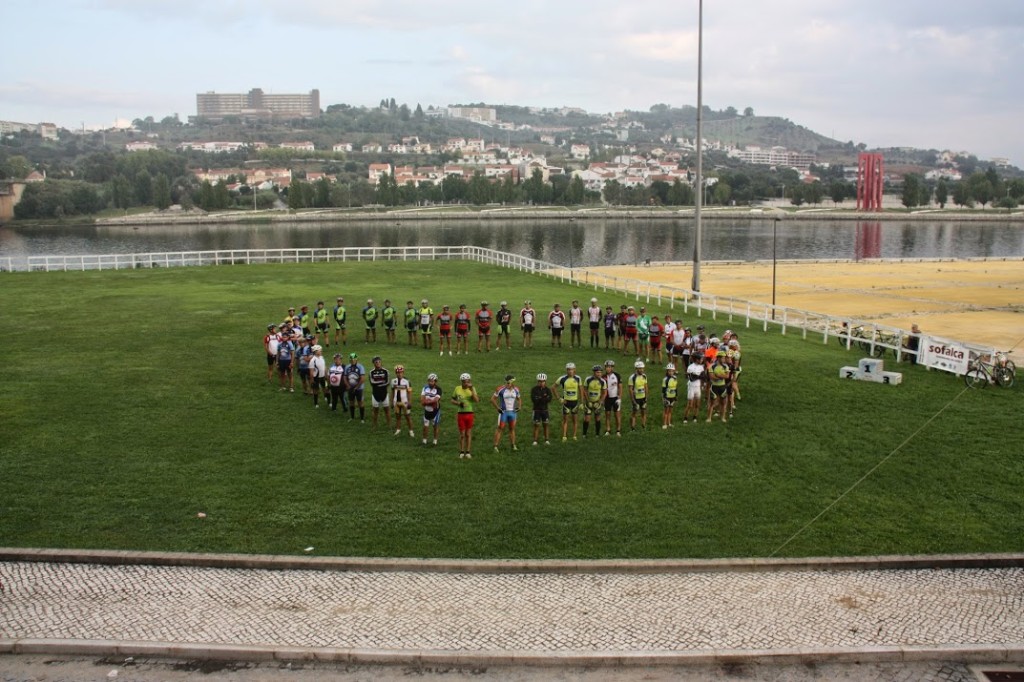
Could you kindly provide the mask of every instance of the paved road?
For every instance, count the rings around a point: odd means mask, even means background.
[[[385,570],[365,571],[272,570],[131,565],[109,565],[10,561],[0,564],[0,577],[6,588],[0,607],[0,640],[97,640],[389,652],[400,661],[427,652],[466,656],[466,661],[529,662],[532,657],[562,656],[566,665],[584,665],[587,656],[642,655],[668,662],[667,655],[695,653],[818,650],[861,651],[861,647],[1009,647],[1024,650],[1024,568],[908,570],[639,573],[483,573]]]

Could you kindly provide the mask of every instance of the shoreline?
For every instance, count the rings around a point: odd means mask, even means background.
[[[428,208],[424,209],[401,209],[377,212],[353,211],[341,209],[323,209],[294,213],[278,210],[252,212],[245,211],[193,214],[138,214],[122,217],[98,219],[89,224],[100,226],[188,225],[232,223],[245,224],[280,224],[328,221],[347,222],[382,221],[405,222],[520,220],[565,220],[576,221],[617,220],[693,220],[696,212],[691,208],[677,210],[655,209],[554,209],[506,208],[449,210]],[[971,213],[956,211],[928,210],[909,213],[883,212],[861,212],[838,209],[813,208],[791,211],[770,208],[702,210],[702,220],[796,220],[874,222],[1011,222],[1024,224],[1024,212],[999,213],[995,211]],[[47,223],[39,225],[53,227],[74,223]]]

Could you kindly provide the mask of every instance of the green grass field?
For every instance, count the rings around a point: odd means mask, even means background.
[[[371,295],[376,301],[430,298],[432,305],[508,301],[516,312],[529,297],[540,312],[592,294],[548,279],[467,262],[380,263],[232,266],[143,271],[3,274],[2,326],[11,334],[0,390],[0,545],[296,554],[311,545],[319,555],[505,558],[560,558],[793,556],[1024,550],[1024,485],[1019,388],[968,391],[957,377],[904,366],[904,385],[896,387],[839,380],[837,369],[858,359],[836,346],[740,328],[744,352],[743,398],[732,423],[694,424],[609,438],[530,448],[527,419],[520,422],[521,452],[492,453],[493,413],[484,406],[477,419],[473,461],[458,460],[454,412],[445,409],[441,445],[435,449],[312,406],[309,398],[268,385],[262,343],[266,323],[280,320],[288,306],[345,295],[351,309]],[[378,352],[389,367],[403,362],[416,389],[433,370],[449,392],[461,371],[470,371],[485,397],[512,370],[526,388],[539,370],[557,377],[568,359],[585,369],[609,357],[606,351],[550,349],[547,332],[538,332],[535,349],[448,358],[407,345],[366,344],[356,323],[348,345],[367,363]],[[881,462],[879,467],[803,532],[797,532]],[[743,324],[703,319],[712,330]],[[601,305],[625,300],[598,291]]]

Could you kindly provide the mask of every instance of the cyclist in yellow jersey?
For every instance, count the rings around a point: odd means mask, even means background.
[[[592,375],[584,381],[585,403],[584,408],[583,437],[587,438],[590,420],[593,415],[595,425],[595,436],[599,437],[601,433],[601,416],[607,391],[606,383],[602,375],[603,369],[601,365],[593,365],[592,370]]]
[[[676,375],[676,369],[674,363],[668,363],[665,368],[665,376],[662,380],[663,412],[663,420],[662,429],[667,429],[674,426],[672,422],[672,413],[677,400],[679,387],[679,380]]]
[[[432,349],[432,334],[434,318],[434,314],[433,310],[428,304],[428,300],[423,298],[418,314],[418,319],[420,334],[423,339],[423,349]]]
[[[325,304],[323,300],[317,302],[317,308],[313,314],[313,323],[315,339],[317,344],[325,343],[329,345],[329,311],[325,308]]]
[[[706,421],[711,422],[713,415],[718,414],[723,422],[726,422],[727,394],[727,382],[729,381],[730,371],[725,361],[725,351],[718,351],[714,361],[707,371],[710,381],[710,391],[707,417]]]
[[[460,385],[454,389],[451,402],[457,406],[457,424],[459,432],[459,458],[471,459],[472,431],[474,424],[474,403],[479,402],[479,396],[471,381],[471,375],[463,372],[460,376]]]
[[[582,386],[582,382],[576,374],[576,367],[574,363],[570,362],[565,365],[566,374],[559,378],[553,388],[554,397],[562,404],[562,441],[566,442],[568,438],[568,423],[572,422],[572,439],[577,441],[577,431],[578,427],[577,416]]]
[[[742,355],[740,350],[738,341],[734,333],[728,343],[726,354],[727,363],[730,367],[731,371],[731,379],[728,392],[729,398],[729,410],[731,418],[735,407],[735,402],[740,399],[739,381],[741,370],[741,361]]]
[[[645,373],[645,363],[638,359],[634,364],[635,372],[627,379],[632,403],[632,410],[630,418],[631,431],[636,429],[638,415],[639,415],[643,429],[647,429],[647,409],[648,387],[648,378]]]

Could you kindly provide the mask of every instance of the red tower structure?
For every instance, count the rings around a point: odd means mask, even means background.
[[[858,160],[857,193],[857,211],[882,211],[883,178],[883,156],[878,153],[860,153]]]

